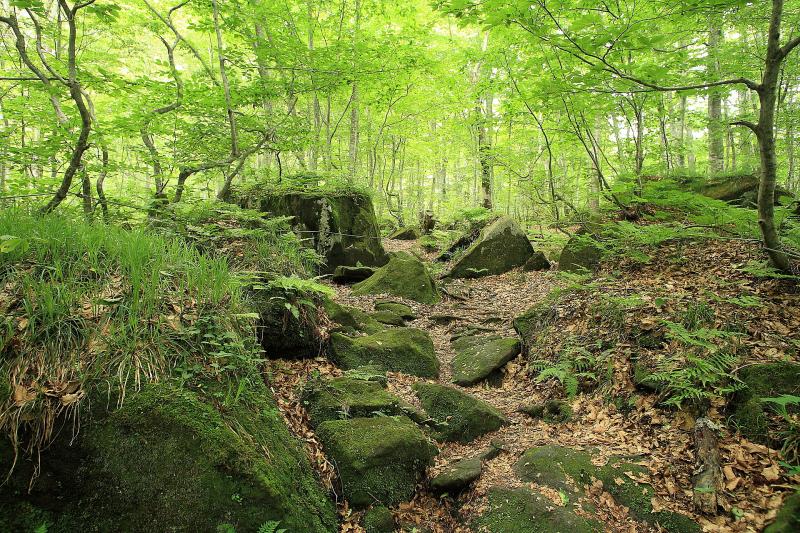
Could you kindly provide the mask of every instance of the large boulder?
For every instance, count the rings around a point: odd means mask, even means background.
[[[688,185],[694,190],[705,196],[745,207],[756,207],[760,180],[759,176],[751,174],[719,177],[706,180],[702,179],[689,180]],[[781,198],[794,198],[793,194],[785,188],[778,186],[775,192],[775,202],[781,206]]]
[[[411,499],[417,483],[431,464],[438,450],[412,421],[404,417],[378,417],[325,421],[318,426],[317,432],[327,455],[335,465],[341,483],[343,495],[353,507],[360,508],[377,503],[391,506]]]
[[[570,500],[577,500],[583,493],[583,487],[591,483],[593,478],[603,482],[603,488],[613,496],[618,503],[628,508],[631,515],[636,519],[668,532],[683,533],[698,533],[702,530],[699,525],[687,516],[677,513],[664,511],[654,512],[652,502],[654,491],[650,485],[638,482],[627,474],[646,474],[646,468],[622,458],[611,458],[605,466],[594,466],[591,453],[559,446],[543,446],[527,450],[514,465],[514,471],[522,481],[532,482],[558,490],[570,495]]]
[[[577,231],[569,240],[563,249],[559,258],[558,267],[559,271],[579,273],[594,271],[599,265],[602,258],[603,251],[599,244],[595,238],[595,232],[585,225]]]
[[[738,378],[747,386],[735,395],[731,404],[731,412],[730,421],[739,431],[745,437],[753,441],[779,448],[783,445],[780,438],[780,428],[771,427],[770,421],[775,412],[761,399],[786,395],[800,396],[800,364],[785,362],[771,363],[746,366],[739,371]],[[790,412],[796,408],[790,406]]]
[[[327,314],[329,318],[333,323],[332,331],[352,335],[359,333],[373,334],[385,329],[385,326],[376,320],[367,313],[358,308],[339,304],[329,300],[324,305]]]
[[[418,229],[413,227],[401,227],[387,236],[387,239],[398,240],[415,240],[419,239],[420,235]]]
[[[483,512],[473,523],[476,530],[491,533],[598,533],[604,530],[602,525],[594,520],[590,520],[576,514],[571,505],[562,507],[554,504],[549,498],[525,488],[492,487],[488,492],[488,504]]]
[[[377,364],[388,370],[421,377],[436,378],[439,372],[439,364],[431,338],[427,332],[414,328],[388,328],[366,336],[352,337],[337,333],[331,334],[331,357],[340,368],[351,369],[370,364]]]
[[[521,342],[515,338],[506,338],[495,336],[465,336],[455,340],[452,344],[456,354],[452,362],[453,372],[453,382],[462,386],[468,386],[473,385],[487,378],[500,369],[509,361],[521,353]]]
[[[435,384],[420,382],[412,386],[424,410],[436,423],[435,436],[437,440],[467,443],[482,435],[497,430],[507,422],[501,412],[487,403],[452,387]]]
[[[440,298],[436,285],[425,265],[415,257],[405,252],[399,252],[392,255],[388,263],[379,269],[368,279],[353,286],[352,295],[385,294],[398,297],[405,298],[426,304],[434,304],[439,302]]]
[[[345,418],[366,418],[378,413],[386,415],[396,415],[403,414],[399,399],[385,390],[383,384],[378,381],[353,377],[345,376],[328,380],[317,379],[312,380],[305,386],[301,397],[309,414],[311,424],[315,427],[324,421]]]
[[[323,258],[322,273],[332,273],[339,265],[354,266],[360,264],[368,266],[382,266],[388,259],[383,248],[372,201],[368,195],[353,191],[335,192],[311,189],[274,192],[266,190],[244,192],[236,201],[242,206],[279,216],[293,216],[292,227],[302,238],[306,239]]]
[[[277,521],[288,530],[324,533],[337,531],[335,507],[318,483],[302,448],[289,432],[260,376],[254,376],[235,401],[227,402],[224,409],[215,408],[216,397],[210,400],[186,389],[163,383],[146,385],[139,393],[130,393],[122,407],[109,413],[100,413],[107,400],[99,397],[91,416],[82,422],[80,432],[74,440],[68,428],[41,456],[41,472],[29,493],[27,488],[38,459],[19,459],[9,483],[0,490],[0,531],[33,531],[30,522],[49,523],[49,531],[84,531],[88,532],[215,531],[220,524],[231,524],[241,531],[256,531],[264,522]],[[5,474],[13,457],[0,452],[0,466]],[[226,389],[209,382],[205,391],[224,396]]]
[[[502,216],[483,229],[478,237],[461,255],[448,273],[448,277],[459,278],[469,278],[500,274],[524,265],[534,254],[533,248],[524,232],[512,218],[507,216]]]

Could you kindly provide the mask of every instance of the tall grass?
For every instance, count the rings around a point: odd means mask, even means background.
[[[120,228],[87,224],[79,218],[34,215],[18,209],[0,212],[0,235],[18,238],[20,245],[0,254],[0,310],[4,316],[0,338],[0,390],[11,390],[10,398],[0,398],[0,430],[9,435],[15,447],[22,442],[30,452],[44,448],[52,437],[55,421],[63,414],[75,416],[80,403],[101,384],[113,389],[119,402],[123,401],[127,389],[170,375],[177,368],[193,368],[193,372],[219,373],[249,364],[257,357],[247,311],[242,296],[241,284],[223,257],[208,257],[182,239],[159,236],[147,229],[124,230]]]

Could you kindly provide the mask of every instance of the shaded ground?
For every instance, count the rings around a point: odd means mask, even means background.
[[[472,455],[498,438],[505,443],[506,452],[487,462],[476,486],[455,499],[437,499],[421,486],[414,500],[393,510],[402,523],[437,532],[471,531],[464,524],[484,508],[486,491],[493,486],[530,486],[515,478],[510,467],[528,447],[550,444],[598,450],[598,464],[611,455],[636,455],[651,473],[645,480],[655,488],[654,508],[689,513],[692,507],[691,478],[694,460],[691,438],[694,420],[683,412],[657,407],[657,396],[637,393],[630,377],[631,345],[621,337],[610,355],[612,378],[593,392],[579,395],[571,403],[575,415],[570,422],[558,425],[534,420],[516,411],[521,404],[564,396],[560,386],[550,380],[538,384],[527,371],[522,356],[506,365],[499,386],[479,385],[462,389],[497,407],[510,420],[510,424],[467,445],[445,442],[430,474],[435,475],[447,462]],[[735,270],[760,255],[754,246],[742,242],[700,243],[664,246],[653,264],[643,266],[617,265],[601,273],[598,284],[590,290],[571,295],[567,304],[576,310],[554,335],[552,345],[558,345],[569,335],[608,333],[608,325],[581,311],[601,294],[622,295],[639,294],[646,306],[623,315],[620,329],[650,328],[664,316],[713,293],[727,299],[747,294],[759,299],[761,306],[745,309],[725,301],[716,302],[715,322],[738,321],[746,350],[741,364],[796,358],[800,337],[800,299],[785,282],[776,280],[759,281]],[[441,383],[450,383],[453,352],[449,340],[453,332],[468,325],[507,335],[515,335],[510,320],[541,300],[555,287],[564,283],[552,272],[514,272],[498,276],[456,282],[441,303],[431,306],[408,302],[421,317],[409,325],[430,331],[442,366]],[[790,486],[800,480],[781,478],[777,452],[724,430],[720,441],[726,488],[721,515],[711,518],[695,516],[707,531],[760,531],[775,515]],[[307,443],[312,459],[329,487],[334,474],[308,424],[308,418],[297,399],[297,389],[313,371],[335,376],[341,373],[324,359],[297,362],[271,361],[271,382],[290,427]],[[607,532],[655,531],[636,521],[596,484],[587,495],[596,508],[595,518],[605,523]],[[390,372],[389,391],[418,406],[418,400],[409,387],[420,379]],[[336,287],[338,301],[370,310],[377,297],[352,297],[347,287]],[[341,531],[361,531],[358,513],[353,513],[340,501]],[[387,250],[417,251],[414,241],[386,241]],[[724,425],[725,416],[720,402],[713,405],[709,416]],[[630,409],[623,413],[609,399],[617,397],[631,398]],[[551,489],[537,488],[557,505],[562,505],[559,495]]]

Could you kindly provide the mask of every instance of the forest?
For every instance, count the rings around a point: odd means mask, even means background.
[[[785,0],[0,0],[0,532],[420,533],[747,532],[800,532],[800,1]]]

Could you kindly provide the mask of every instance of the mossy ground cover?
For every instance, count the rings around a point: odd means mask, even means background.
[[[350,369],[369,364],[378,364],[389,370],[400,372],[419,377],[437,377],[439,372],[439,362],[436,356],[431,338],[425,331],[413,328],[393,328],[382,330],[370,335],[358,337],[351,337],[337,333],[331,334],[331,355],[334,362],[343,369]]]

